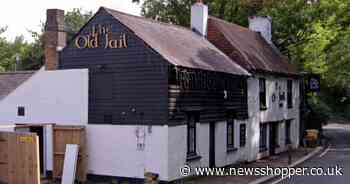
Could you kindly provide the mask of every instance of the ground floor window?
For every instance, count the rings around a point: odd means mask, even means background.
[[[240,147],[244,147],[246,144],[246,124],[241,124],[240,127]]]
[[[234,124],[235,115],[236,115],[234,111],[227,111],[227,135],[226,133],[227,141],[227,151],[232,151],[236,149],[235,146],[234,142],[236,141],[234,139],[235,135],[235,122]]]
[[[188,112],[187,115],[187,155],[190,156],[196,155],[196,123],[200,122],[199,121],[199,112]]]
[[[259,151],[262,152],[266,151],[267,149],[267,125],[265,122],[264,124],[260,124],[260,132],[259,147]]]
[[[291,139],[290,135],[291,129],[291,120],[286,120],[285,125],[285,143],[286,145],[291,143]]]
[[[230,148],[234,148],[234,120],[228,120],[227,123],[227,148],[230,149]]]
[[[275,133],[274,145],[276,148],[280,146],[279,138],[280,136],[280,128],[279,128],[281,123],[283,122],[281,121],[282,122],[278,122],[274,125],[270,125],[272,126],[276,126],[272,128],[276,129],[272,132]]]

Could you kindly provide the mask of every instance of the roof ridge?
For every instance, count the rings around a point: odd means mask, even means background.
[[[246,30],[253,33],[258,33],[254,31],[253,31],[248,28],[232,22],[229,22],[227,21],[211,15],[210,14],[209,19],[211,18],[222,22],[228,24],[236,26]]]
[[[4,72],[0,72],[0,75],[4,75],[17,74],[28,74],[37,72],[34,70],[28,70],[26,71],[12,71]]]
[[[248,29],[248,28],[240,26],[212,16],[208,17],[212,20],[213,24],[220,32],[234,49],[238,51],[243,57],[239,64],[245,68],[249,71],[264,71],[276,73],[287,74],[297,74],[297,70],[293,69],[293,65],[288,62],[284,57],[283,53],[278,52],[279,50],[265,40],[263,36],[259,33]],[[243,44],[239,42],[245,43]]]
[[[125,26],[148,45],[162,56],[166,60],[175,65],[193,68],[199,68],[204,70],[208,70],[233,74],[238,75],[250,75],[250,73],[231,59],[224,53],[203,36],[201,36],[190,29],[185,27],[159,21],[134,15],[103,7],[98,11],[102,10],[104,11],[116,19]],[[163,47],[161,42],[168,42],[168,39],[157,37],[163,35],[167,35],[177,40],[179,36],[171,35],[175,32],[181,34],[185,39],[181,39],[181,42],[177,42],[177,50],[181,48],[184,53],[178,53],[172,49],[176,49],[172,46],[166,45],[166,43]],[[203,58],[205,54],[218,61],[208,61]],[[157,28],[157,29],[144,30],[144,26],[149,26]],[[159,35],[155,35],[154,33],[160,30],[165,31],[165,33],[159,33]],[[190,50],[193,49],[194,53],[186,53],[186,50]],[[186,43],[192,49],[185,48]],[[184,40],[192,40],[193,42],[186,41]],[[208,52],[203,53],[204,50]],[[149,35],[153,35],[150,38]],[[223,59],[226,62],[222,62]]]
[[[134,15],[119,11],[114,9],[104,7],[100,7],[103,8],[108,11],[112,11],[108,13],[116,13],[135,18],[140,19],[154,23],[163,25],[177,28],[189,31],[193,32],[191,30],[191,29],[184,26],[182,26],[175,24],[167,22],[158,21],[154,19],[150,18],[148,18],[141,16]]]

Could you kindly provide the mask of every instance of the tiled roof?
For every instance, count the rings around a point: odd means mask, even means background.
[[[33,71],[22,71],[18,72],[10,72],[0,73],[0,100],[1,100],[13,91],[24,82],[32,76],[35,72]]]
[[[120,22],[132,31],[147,44],[165,58],[169,62],[177,66],[207,70],[227,73],[239,75],[250,75],[246,70],[233,61],[206,39],[189,29],[171,24],[163,23],[153,20],[127,14],[106,8],[101,8],[105,10]]]
[[[209,17],[209,23],[208,32],[212,31],[219,31],[223,36],[223,40],[212,39],[210,33],[208,33],[208,39],[217,46],[221,49],[226,48],[225,53],[228,55],[236,62],[251,73],[273,73],[291,75],[296,75],[297,71],[295,67],[291,64],[289,64],[287,59],[278,51],[263,38],[259,33],[252,31],[247,28],[231,23],[225,21],[214,17]],[[230,46],[225,45],[223,47],[222,43],[226,43]]]

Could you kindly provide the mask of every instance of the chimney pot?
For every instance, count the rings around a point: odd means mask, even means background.
[[[201,36],[206,37],[207,35],[208,16],[208,6],[204,4],[203,4],[202,0],[197,0],[197,3],[193,4],[191,8],[191,29],[200,34]]]
[[[267,16],[250,16],[249,19],[249,29],[256,32],[259,32],[266,41],[270,44],[272,44],[272,21],[271,17]]]

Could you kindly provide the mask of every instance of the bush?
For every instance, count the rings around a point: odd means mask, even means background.
[[[350,104],[347,104],[344,109],[343,116],[348,119],[350,119]]]
[[[310,97],[308,102],[311,108],[306,118],[307,122],[307,128],[318,129],[322,128],[322,124],[326,124],[332,115],[332,111],[330,107],[323,101],[318,97],[317,96],[314,96]]]

